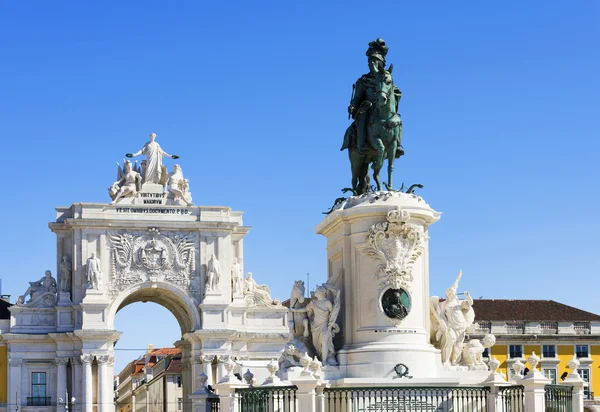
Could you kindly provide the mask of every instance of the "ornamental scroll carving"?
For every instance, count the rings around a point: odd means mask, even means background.
[[[184,288],[189,288],[191,281],[196,269],[195,260],[195,255],[197,236],[193,234],[184,234],[180,233],[170,234],[164,234],[155,228],[149,228],[146,233],[137,234],[127,233],[108,233],[112,245],[111,268],[111,292],[116,293],[132,285],[149,281],[154,283],[160,281],[172,283]]]
[[[386,222],[375,224],[369,230],[367,237],[369,247],[364,250],[369,257],[379,262],[376,277],[379,281],[379,291],[389,287],[394,289],[409,288],[413,279],[412,272],[413,264],[423,251],[423,242],[424,234],[421,226],[409,223],[410,215],[408,211],[397,209],[388,212]]]

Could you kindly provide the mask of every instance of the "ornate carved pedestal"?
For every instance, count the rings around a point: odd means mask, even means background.
[[[347,378],[397,378],[396,367],[401,363],[410,370],[402,379],[407,381],[409,375],[416,378],[438,377],[441,365],[439,352],[430,344],[429,329],[429,301],[428,226],[440,219],[440,213],[436,212],[420,196],[395,192],[380,192],[363,196],[350,198],[340,205],[315,229],[327,238],[329,277],[327,282],[342,290],[342,308],[338,321],[341,331],[335,342],[338,353],[341,376]]]

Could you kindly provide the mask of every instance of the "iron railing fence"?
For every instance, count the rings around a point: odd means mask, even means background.
[[[210,397],[206,399],[209,406],[210,411],[213,412],[219,412],[220,410],[220,399],[217,397]]]
[[[502,400],[502,412],[524,412],[524,387],[521,385],[511,386],[502,387],[498,390]]]
[[[458,388],[450,387],[365,387],[361,388],[328,388],[324,389],[325,412],[365,412],[370,411],[419,412],[423,411],[440,412],[484,412],[488,411],[487,400],[489,392],[489,387],[462,387]]]
[[[573,387],[565,385],[546,385],[545,390],[546,412],[572,412],[572,395]]]
[[[239,411],[248,412],[296,412],[296,396],[297,386],[283,386],[281,387],[272,387],[244,388],[236,389],[236,392]]]

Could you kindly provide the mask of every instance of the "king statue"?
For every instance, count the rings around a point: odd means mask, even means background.
[[[352,172],[352,188],[355,195],[367,193],[370,189],[368,171],[368,165],[372,165],[374,179],[377,186],[377,190],[381,190],[381,184],[379,180],[379,172],[386,158],[388,162],[388,182],[384,184],[388,190],[392,190],[392,175],[394,159],[404,154],[401,144],[402,121],[397,113],[401,92],[394,84],[392,76],[393,65],[386,69],[386,57],[388,50],[384,40],[380,38],[369,43],[369,47],[366,53],[368,60],[369,72],[360,77],[353,86],[352,98],[348,110],[349,116],[354,120],[345,133],[344,140],[341,150],[348,149]]]

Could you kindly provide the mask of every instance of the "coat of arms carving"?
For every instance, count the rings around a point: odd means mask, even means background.
[[[376,276],[380,281],[379,290],[389,287],[396,289],[408,288],[413,279],[412,272],[412,266],[423,250],[423,231],[420,226],[409,223],[410,215],[408,211],[397,209],[388,212],[386,222],[375,224],[369,230],[367,237],[369,247],[365,250],[369,257],[380,262]]]
[[[111,268],[111,291],[115,293],[135,284],[148,281],[153,282],[163,281],[172,283],[182,287],[188,288],[196,269],[195,265],[196,235],[179,233],[171,234],[162,234],[157,228],[151,228],[145,233],[107,233],[112,245]]]

